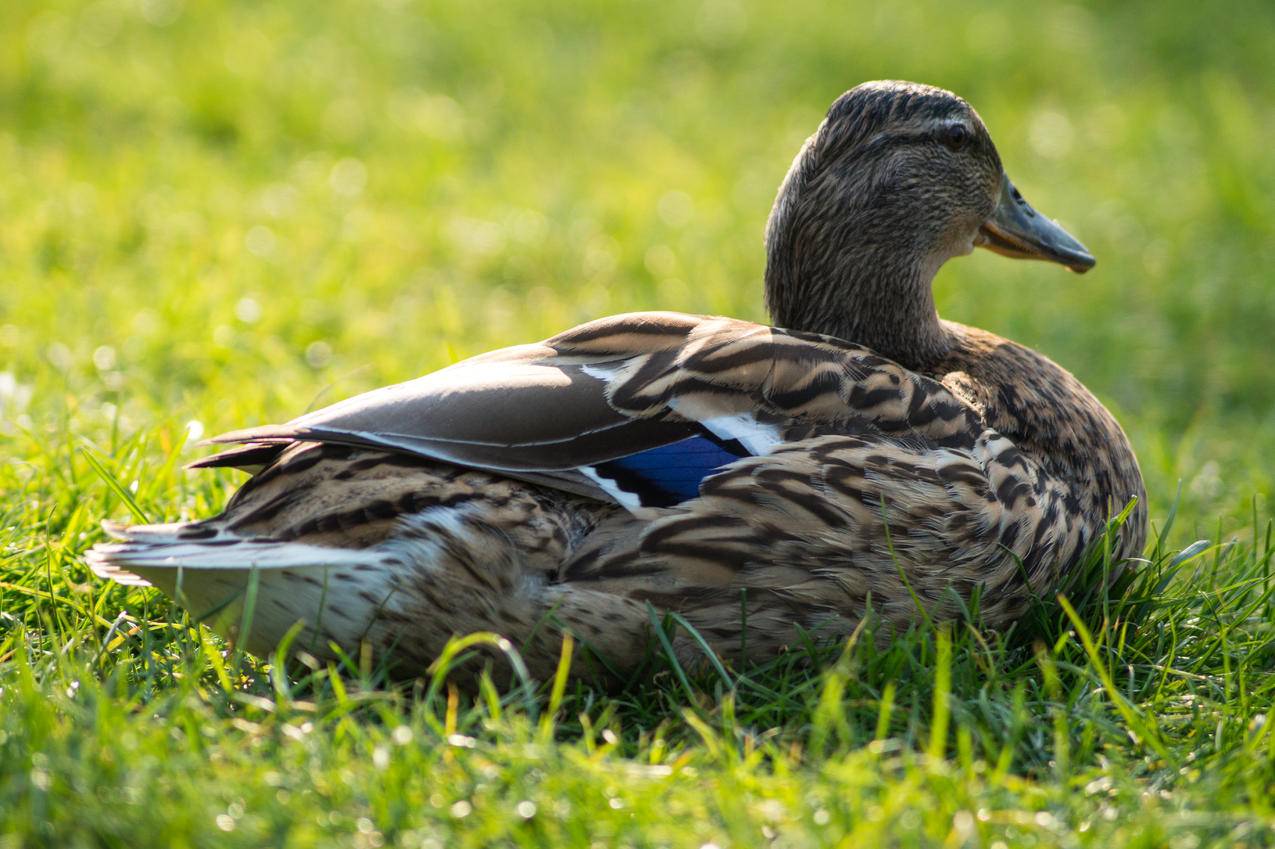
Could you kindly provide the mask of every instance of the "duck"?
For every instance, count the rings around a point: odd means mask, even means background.
[[[960,617],[974,598],[985,627],[1009,629],[1033,598],[1054,593],[1124,510],[1111,550],[1117,561],[1135,560],[1146,542],[1145,488],[1132,446],[1116,419],[1074,376],[1042,354],[987,331],[939,318],[931,287],[940,266],[979,247],[1008,257],[1043,260],[1083,274],[1096,260],[1066,229],[1036,211],[1015,187],[978,112],[951,91],[911,82],[879,81],[861,84],[837,98],[795,157],[778,191],[765,228],[764,300],[774,326],[715,316],[643,311],[597,319],[538,342],[488,352],[410,381],[373,390],[281,424],[250,427],[214,438],[223,449],[190,465],[245,470],[251,475],[214,518],[171,524],[103,524],[110,537],[86,555],[95,574],[126,585],[155,585],[216,630],[263,657],[290,635],[289,650],[324,660],[367,649],[403,676],[423,675],[454,636],[490,631],[517,648],[530,675],[551,678],[572,639],[571,675],[623,681],[643,667],[661,623],[681,623],[664,635],[675,658],[701,663],[706,649],[730,664],[760,663],[810,639],[843,640],[870,615],[890,631]]]

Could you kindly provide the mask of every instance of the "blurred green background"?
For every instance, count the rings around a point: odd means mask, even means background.
[[[838,93],[867,78],[907,78],[944,86],[970,99],[990,127],[1010,174],[1038,208],[1063,221],[1100,259],[1087,277],[980,253],[945,267],[935,284],[941,313],[1035,346],[1072,370],[1114,410],[1132,436],[1148,480],[1154,520],[1161,520],[1182,481],[1182,530],[1242,529],[1275,484],[1275,392],[1271,350],[1275,334],[1275,7],[1268,3],[913,4],[556,2],[214,2],[210,0],[8,1],[0,5],[0,423],[3,495],[59,501],[59,469],[82,439],[109,451],[120,435],[156,430],[166,445],[189,421],[192,436],[291,416],[312,405],[422,373],[489,348],[538,338],[598,315],[654,307],[761,319],[762,228],[779,178]],[[168,516],[213,510],[232,477],[216,485],[174,483]]]
[[[1275,479],[1275,3],[862,3],[588,0],[279,0],[0,0],[0,849],[21,846],[867,846],[1270,846],[1273,817],[1271,545],[1262,546]],[[182,440],[266,421],[609,313],[654,307],[761,319],[762,229],[779,179],[834,97],[860,81],[891,76],[953,88],[980,109],[1019,188],[1092,248],[1100,263],[1085,277],[980,252],[944,267],[935,285],[941,312],[1039,348],[1072,370],[1110,406],[1131,434],[1147,478],[1153,523],[1164,524],[1181,481],[1182,508],[1142,590],[1092,609],[1092,638],[1062,623],[1039,650],[970,629],[916,631],[879,652],[869,636],[817,674],[789,660],[683,690],[663,669],[614,699],[577,686],[539,719],[515,692],[474,707],[384,686],[354,663],[312,674],[252,662],[198,628],[160,594],[97,581],[82,561],[103,517],[129,518],[111,477],[152,521],[214,514],[242,475],[180,472],[202,450]],[[1247,544],[1213,549],[1190,540],[1234,537]]]

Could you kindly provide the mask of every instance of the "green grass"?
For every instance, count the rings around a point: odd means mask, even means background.
[[[14,1],[0,4],[0,684],[0,846],[753,846],[1189,846],[1275,844],[1275,605],[1269,500],[1275,484],[1275,384],[1270,375],[1275,269],[1275,9],[1265,4],[893,5],[586,2],[215,2],[209,0]],[[175,519],[213,514],[239,479],[179,471],[198,452],[187,437],[273,420],[503,344],[535,339],[600,314],[659,307],[760,319],[761,231],[778,178],[831,99],[860,79],[913,78],[958,90],[980,109],[1018,186],[1095,251],[1099,268],[1083,278],[982,253],[944,268],[935,287],[942,313],[1038,347],[1074,371],[1125,423],[1144,467],[1158,540],[1145,567],[1100,596],[1081,582],[1004,636],[965,622],[876,644],[870,628],[847,646],[796,649],[763,668],[690,673],[655,655],[641,685],[619,693],[512,689],[459,700],[430,680],[393,688],[357,658],[333,668],[282,668],[235,654],[157,594],[98,583],[81,561],[102,517]]]

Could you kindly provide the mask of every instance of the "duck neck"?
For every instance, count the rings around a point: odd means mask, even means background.
[[[955,344],[938,315],[932,293],[932,280],[942,262],[933,260],[931,250],[910,250],[898,244],[880,245],[867,240],[848,240],[831,249],[822,250],[816,245],[798,245],[778,234],[771,234],[765,280],[767,307],[776,326],[829,335],[862,345],[909,368],[923,368],[944,358]]]

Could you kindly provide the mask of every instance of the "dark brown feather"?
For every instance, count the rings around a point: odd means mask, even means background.
[[[622,678],[647,652],[651,612],[678,611],[724,656],[766,657],[808,634],[844,637],[871,606],[893,626],[956,615],[978,590],[987,624],[1009,626],[1031,596],[1050,592],[1131,498],[1140,500],[1114,545],[1117,558],[1135,558],[1146,541],[1143,482],[1129,442],[1111,414],[1075,378],[1044,356],[992,334],[939,319],[930,283],[943,261],[969,251],[1008,182],[985,126],[967,103],[949,92],[909,83],[872,83],[838,98],[784,179],[767,227],[766,303],[782,329],[729,319],[666,313],[639,313],[596,320],[539,343],[495,351],[410,382],[377,390],[283,424],[241,430],[215,441],[238,445],[193,467],[262,467],[213,519],[188,524],[108,529],[119,541],[95,548],[89,558],[98,574],[128,583],[153,581],[198,611],[222,610],[213,624],[234,634],[245,585],[259,582],[251,649],[267,652],[297,620],[305,623],[295,645],[324,658],[367,641],[410,674],[421,673],[453,635],[482,629],[510,636],[538,677],[554,673],[564,629],[586,644],[575,671]],[[744,444],[749,454],[703,479],[698,496],[667,507],[618,506],[618,496],[588,473],[591,465],[684,439],[694,433]],[[971,128],[971,143],[958,150],[945,146],[939,131],[955,120]],[[679,635],[673,651],[693,663],[699,645]]]

